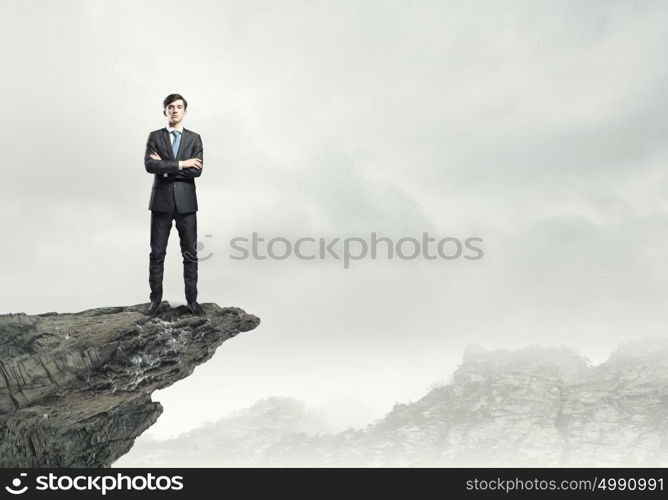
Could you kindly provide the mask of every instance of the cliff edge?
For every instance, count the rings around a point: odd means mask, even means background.
[[[76,313],[48,313],[33,315],[22,313],[0,315],[0,467],[107,467],[131,448],[136,438],[156,421],[162,412],[161,404],[151,401],[152,392],[166,387],[191,374],[196,366],[209,360],[224,341],[258,326],[261,319],[234,307],[221,307],[214,303],[202,304],[207,316],[193,316],[185,306],[170,308],[164,301],[157,316],[150,318],[141,313],[146,304],[130,306],[96,308]]]

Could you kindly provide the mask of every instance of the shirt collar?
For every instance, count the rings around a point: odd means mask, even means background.
[[[171,125],[167,125],[166,128],[168,132],[169,133],[170,133],[174,130],[176,130],[180,132],[182,135],[184,127],[183,124],[179,124],[181,125],[177,128],[172,127]]]

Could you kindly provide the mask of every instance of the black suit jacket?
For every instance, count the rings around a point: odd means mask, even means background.
[[[186,167],[179,171],[178,164],[179,160],[199,158],[202,162],[203,169],[203,145],[200,135],[184,127],[176,157],[174,157],[168,130],[164,127],[150,132],[147,141],[144,162],[146,171],[155,175],[148,210],[163,212],[171,212],[176,208],[179,213],[197,212],[198,208],[194,178],[201,176],[202,170],[194,167]],[[150,153],[156,153],[163,159],[155,160],[150,157]]]

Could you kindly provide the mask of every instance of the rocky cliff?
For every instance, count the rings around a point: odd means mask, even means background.
[[[0,315],[0,467],[107,467],[131,448],[136,438],[156,421],[162,411],[161,404],[151,401],[151,392],[166,387],[191,374],[196,366],[209,360],[224,341],[258,326],[260,319],[237,308],[202,303],[206,316],[193,316],[184,306],[171,308],[163,301],[159,314],[153,318],[142,315],[143,305],[97,308],[76,313],[28,315],[24,313]]]

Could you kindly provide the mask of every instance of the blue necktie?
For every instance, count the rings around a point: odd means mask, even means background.
[[[172,145],[173,155],[176,160],[178,149],[179,149],[180,139],[181,132],[175,130],[171,132],[174,136],[174,140]]]

